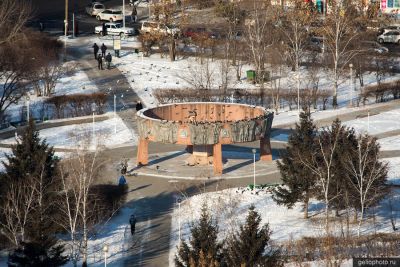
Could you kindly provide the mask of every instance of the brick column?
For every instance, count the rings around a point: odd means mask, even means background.
[[[260,138],[260,160],[265,161],[272,161],[272,151],[270,142],[270,138],[268,137],[266,138]]]
[[[213,159],[214,175],[222,175],[223,170],[222,161],[222,145],[219,143],[213,145]]]
[[[148,163],[148,140],[140,138],[137,152],[137,164],[140,165],[147,165]]]

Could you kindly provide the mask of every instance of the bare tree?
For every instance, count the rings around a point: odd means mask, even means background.
[[[94,183],[97,177],[99,171],[100,165],[97,158],[97,151],[92,154],[89,154],[82,151],[77,151],[75,154],[63,162],[60,170],[63,189],[63,201],[61,206],[64,214],[65,214],[65,221],[61,222],[61,226],[65,228],[70,234],[72,244],[71,255],[75,266],[80,256],[80,248],[82,251],[82,261],[87,264],[88,254],[88,236],[90,228],[92,206],[90,206],[90,188]]]
[[[0,46],[13,40],[20,34],[25,24],[30,17],[32,9],[31,6],[30,1],[18,0],[2,0],[0,3],[0,33],[1,31],[0,40]]]
[[[355,197],[358,208],[361,214],[359,216],[357,233],[360,237],[361,226],[363,222],[365,210],[367,208],[381,199],[386,191],[385,181],[387,177],[388,167],[387,163],[380,162],[379,157],[379,146],[374,138],[367,135],[360,135],[358,138],[357,148],[353,149],[344,162],[345,170],[346,168],[348,174],[347,178],[357,194]]]
[[[333,83],[333,89],[334,91],[332,104],[335,109],[337,106],[337,91],[339,84],[339,80],[348,66],[350,62],[360,51],[355,44],[355,42],[359,41],[361,36],[361,30],[358,29],[360,18],[359,13],[354,5],[348,1],[332,1],[330,5],[330,12],[327,13],[323,25],[320,30],[320,32],[324,38],[323,42],[328,54],[330,60],[328,61],[332,72],[331,79]]]

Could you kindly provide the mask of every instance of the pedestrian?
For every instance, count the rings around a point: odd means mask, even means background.
[[[101,49],[103,59],[105,56],[107,48],[104,43],[103,43],[100,49]]]
[[[136,22],[137,16],[137,10],[135,6],[134,5],[132,11],[131,16],[131,20],[134,24]]]
[[[143,105],[142,105],[141,101],[137,101],[136,107],[136,111],[138,111],[142,109],[143,109]]]
[[[112,55],[111,57],[110,51],[106,56],[105,58],[107,66],[107,69],[110,69],[110,65],[112,60]]]
[[[97,59],[97,55],[99,50],[99,47],[98,46],[95,42],[93,46],[92,46],[94,54],[95,59]]]
[[[121,175],[119,179],[118,184],[120,186],[126,185],[127,184],[126,179],[124,176],[125,175]]]
[[[97,58],[98,64],[98,68],[99,70],[103,70],[103,58],[101,54],[98,54]]]
[[[105,36],[107,35],[107,28],[105,23],[103,21],[102,28],[102,35]]]
[[[39,22],[39,28],[40,32],[43,32],[44,28],[44,24],[41,22]]]
[[[129,221],[131,229],[131,235],[133,236],[135,232],[136,218],[134,214],[132,214]]]

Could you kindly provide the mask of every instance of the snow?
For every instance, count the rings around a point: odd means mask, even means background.
[[[400,185],[400,157],[395,157],[391,158],[385,158],[381,160],[384,161],[388,163],[389,168],[388,177],[389,184]]]
[[[383,151],[400,150],[400,135],[395,135],[397,136],[386,137],[388,138],[383,138],[378,140],[381,147],[382,152]]]
[[[263,190],[256,190],[257,194],[246,188],[232,188],[221,191],[205,193],[188,198],[181,202],[179,210],[178,205],[175,205],[172,215],[170,248],[169,261],[170,266],[173,266],[173,260],[176,253],[179,242],[179,225],[181,225],[181,233],[182,239],[187,241],[190,236],[190,226],[198,220],[200,216],[201,206],[206,203],[219,226],[219,239],[221,240],[233,231],[237,230],[239,225],[244,223],[248,209],[253,204],[256,210],[261,216],[263,224],[268,223],[272,231],[271,240],[276,244],[281,244],[289,240],[295,240],[305,236],[314,237],[322,236],[325,232],[323,220],[323,212],[324,206],[322,202],[312,199],[309,204],[309,215],[311,219],[304,219],[302,204],[297,202],[292,209],[277,205],[273,200],[270,192]],[[367,219],[363,225],[361,231],[363,235],[376,231],[381,232],[393,232],[390,220],[390,203],[394,203],[394,215],[398,221],[400,217],[400,204],[398,200],[400,199],[400,189],[395,189],[390,197],[390,202],[388,197],[381,201],[375,210],[377,215],[375,225],[372,220]],[[331,225],[332,231],[339,234],[341,230],[341,225],[332,223]],[[352,224],[350,231],[354,234],[356,233],[357,225]],[[400,157],[395,160],[400,163]],[[320,224],[315,220],[320,219]]]
[[[75,124],[52,128],[44,129],[39,131],[40,138],[45,139],[48,144],[57,148],[70,148],[72,149],[81,147],[85,147],[89,145],[89,149],[94,149],[93,138],[93,123],[85,123],[81,124]],[[112,148],[125,145],[136,145],[137,141],[137,134],[131,129],[127,128],[121,118],[117,117],[113,118],[110,118],[103,121],[95,122],[94,126],[95,138],[97,144],[107,148]],[[16,144],[15,137],[3,140],[0,143],[9,144]],[[116,126],[116,132],[114,131]]]

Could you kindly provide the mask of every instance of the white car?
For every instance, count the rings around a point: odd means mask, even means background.
[[[377,37],[377,41],[381,44],[386,43],[396,43],[400,44],[400,32],[392,30],[393,31],[387,31],[383,33]]]
[[[180,33],[180,31],[178,28],[166,25],[161,24],[156,22],[148,21],[144,21],[142,22],[141,31],[143,33],[147,33],[158,32],[166,34],[171,34],[175,35]]]
[[[100,21],[100,20],[104,20],[112,22],[117,21],[122,21],[123,19],[123,14],[121,10],[120,10],[107,9],[97,14],[96,18]]]
[[[87,14],[89,14],[91,16],[95,16],[99,13],[105,10],[105,6],[101,3],[97,2],[94,2],[90,4],[85,8]]]
[[[122,27],[122,25],[121,23],[117,23],[111,22],[109,23],[105,23],[105,26],[107,30],[107,35],[118,35],[122,37],[123,36],[128,35],[126,36],[133,35],[134,35],[135,32],[134,28],[126,27]],[[100,26],[96,26],[95,29],[95,33],[103,36],[106,34],[104,33],[103,32],[103,27],[102,25]]]

